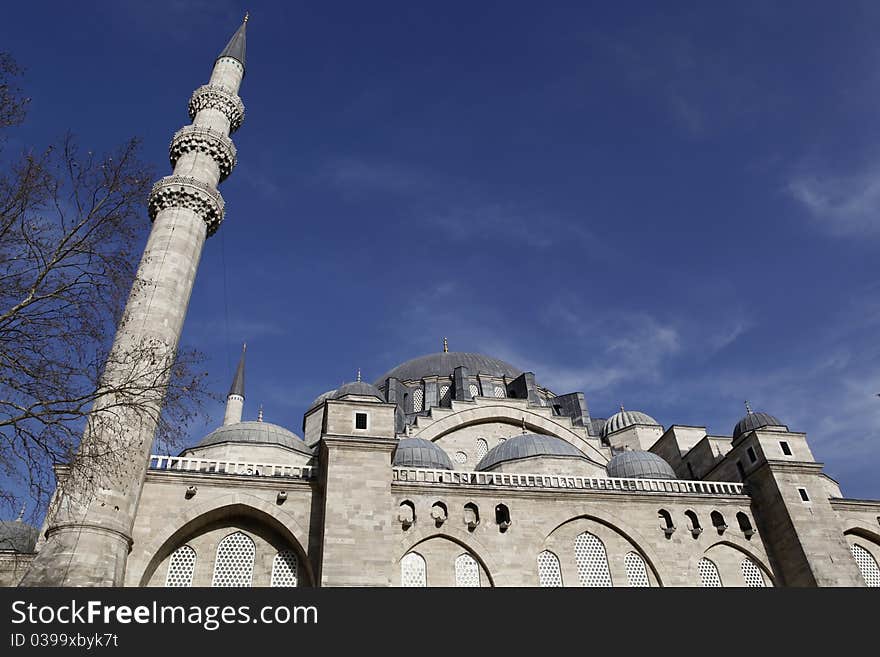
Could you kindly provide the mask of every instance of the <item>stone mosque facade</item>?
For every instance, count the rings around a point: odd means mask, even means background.
[[[97,484],[90,504],[60,504],[39,530],[19,520],[0,524],[0,582],[12,586],[291,587],[374,586],[661,587],[880,586],[880,500],[848,499],[811,453],[807,437],[769,413],[748,410],[729,435],[709,435],[703,426],[662,425],[647,413],[623,408],[606,419],[592,416],[584,392],[551,392],[535,374],[487,355],[449,351],[444,340],[442,351],[408,360],[370,383],[360,379],[319,395],[304,415],[300,434],[258,418],[245,421],[245,353],[241,358],[228,396],[224,424],[176,456],[149,454],[155,426],[131,427],[145,439],[131,442],[130,469]],[[147,285],[133,289],[127,310],[140,320],[119,328],[113,349],[144,336],[176,349],[202,246],[223,220],[224,203],[216,187],[235,166],[235,148],[229,136],[242,124],[245,109],[237,93],[245,70],[245,20],[216,61],[209,83],[195,90],[188,106],[193,123],[176,133],[170,147],[174,173],[156,183],[148,204],[153,226],[137,276]]]

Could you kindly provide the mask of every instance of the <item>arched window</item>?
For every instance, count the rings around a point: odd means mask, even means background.
[[[537,562],[538,564],[538,573],[539,585],[542,587],[562,587],[563,584],[559,559],[553,552],[547,551],[543,551],[538,556]]]
[[[409,552],[401,559],[401,585],[404,587],[426,587],[426,564],[424,558],[416,552]]]
[[[188,587],[192,586],[193,575],[196,558],[196,551],[188,545],[184,545],[174,551],[170,557],[165,586],[168,587]]]
[[[746,586],[751,587],[765,587],[766,585],[763,575],[757,564],[747,557],[741,564],[741,570]]]
[[[696,538],[702,531],[702,529],[698,518],[695,512],[691,510],[687,510],[689,511],[685,511],[685,516],[688,518],[690,527],[689,528],[692,534]]]
[[[661,528],[664,532],[668,539],[675,530],[671,515],[668,511],[664,509],[660,509],[658,512],[658,516],[661,522]]]
[[[479,389],[477,385],[473,383],[469,384],[469,393],[471,397],[475,397],[480,396],[479,393]]]
[[[630,587],[649,587],[650,583],[645,562],[639,554],[635,552],[630,552],[625,555],[624,561]]]
[[[252,585],[253,566],[255,554],[255,545],[252,539],[242,532],[235,532],[225,537],[218,546],[212,582],[212,587],[248,587]]]
[[[744,534],[746,538],[750,538],[755,532],[752,526],[751,522],[749,518],[746,514],[742,512],[738,512],[736,517],[737,517],[738,524],[741,530]]]
[[[290,549],[279,551],[274,558],[271,579],[271,587],[296,587],[298,583],[298,560],[295,552]]]
[[[501,532],[505,531],[510,527],[511,521],[510,511],[508,506],[502,503],[495,506],[495,510],[496,524],[498,525]]]
[[[480,580],[480,569],[478,564],[474,558],[467,553],[463,553],[456,558],[455,563],[455,578],[457,587],[478,587],[481,585]]]
[[[722,584],[719,572],[714,562],[704,557],[699,560],[698,569],[702,588],[703,587],[722,587]]]
[[[858,544],[852,544],[851,549],[853,557],[858,565],[860,571],[865,582],[868,587],[880,587],[880,569],[872,554]]]
[[[583,532],[576,537],[574,543],[575,555],[580,583],[584,587],[611,587],[612,583],[604,544],[599,538],[588,532]]]
[[[505,396],[505,392],[503,388],[499,386],[495,386],[494,389],[493,393],[495,398],[504,398]]]
[[[418,386],[413,392],[412,399],[413,397],[413,412],[419,412],[423,410],[424,393],[422,388]]]
[[[723,534],[723,533],[728,527],[725,521],[723,515],[718,511],[716,510],[711,512],[711,519],[713,527],[717,530],[719,534]]]
[[[487,454],[488,450],[488,444],[486,440],[482,438],[478,438],[476,441],[476,455],[477,461],[483,457]]]
[[[440,398],[440,405],[447,407],[451,405],[451,400],[452,396],[451,391],[451,386],[446,384],[440,386],[439,394]]]

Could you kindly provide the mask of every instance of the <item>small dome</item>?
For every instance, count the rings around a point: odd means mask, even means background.
[[[601,436],[605,437],[611,434],[631,426],[640,425],[646,425],[661,426],[654,418],[642,412],[626,410],[623,409],[610,417],[605,423],[602,429]]]
[[[392,463],[393,467],[408,467],[453,470],[453,465],[447,453],[433,442],[424,439],[413,437],[408,437],[400,440],[395,450]]]
[[[427,355],[407,361],[384,374],[376,383],[377,386],[384,385],[388,378],[395,378],[401,381],[417,381],[429,376],[451,377],[457,367],[466,367],[472,375],[482,374],[495,377],[512,379],[518,377],[522,372],[508,363],[482,354],[462,352],[442,352]]]
[[[195,447],[205,447],[229,442],[240,443],[249,443],[267,445],[279,445],[312,456],[312,451],[299,436],[281,426],[266,422],[248,421],[222,426],[210,433],[198,443]]]
[[[386,401],[380,390],[369,383],[361,381],[352,382],[344,384],[331,394],[331,399],[340,399],[348,395],[363,396],[370,396],[375,397],[380,401]]]
[[[490,450],[476,465],[475,470],[487,470],[502,463],[532,457],[545,456],[588,459],[585,454],[572,444],[562,439],[552,436],[536,434],[523,434],[511,438],[499,444]]]
[[[38,536],[38,529],[27,523],[20,521],[0,521],[0,552],[4,552],[33,553]]]
[[[678,478],[671,466],[659,456],[651,452],[639,450],[628,450],[614,455],[606,467],[608,475],[614,478],[678,479]]]
[[[323,403],[327,398],[332,398],[335,393],[336,393],[336,389],[332,389],[325,392],[318,396],[312,403],[309,407],[310,409],[318,405]]]
[[[787,426],[777,418],[769,414],[761,412],[750,412],[740,420],[736,425],[733,431],[733,438],[736,439],[742,435],[754,430],[767,427],[772,427],[781,428],[787,430]]]

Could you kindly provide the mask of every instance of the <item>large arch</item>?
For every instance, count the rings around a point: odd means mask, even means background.
[[[236,493],[222,496],[203,504],[181,512],[170,518],[151,540],[129,557],[128,568],[136,568],[125,576],[129,585],[146,586],[159,564],[187,537],[207,525],[229,515],[245,516],[264,524],[270,529],[275,531],[297,550],[301,565],[311,586],[315,585],[315,577],[312,565],[304,546],[308,545],[308,533],[291,514],[252,495],[245,493]]]
[[[415,437],[433,441],[464,427],[493,422],[505,423],[520,427],[525,426],[526,430],[558,437],[576,446],[592,460],[601,465],[607,464],[608,460],[600,451],[586,441],[575,431],[529,409],[496,404],[483,405],[454,412],[413,433]]]
[[[490,551],[474,537],[463,530],[454,527],[444,528],[443,530],[427,527],[412,533],[408,532],[398,543],[397,557],[394,563],[394,568],[399,568],[401,559],[410,551],[417,550],[417,546],[431,539],[440,538],[453,542],[465,550],[480,564],[487,574],[491,586],[505,586],[504,579],[497,565],[489,555]]]

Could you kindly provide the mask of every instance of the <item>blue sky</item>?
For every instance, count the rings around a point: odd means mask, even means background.
[[[185,106],[192,90],[207,81],[213,60],[249,8],[248,67],[241,94],[248,110],[245,124],[235,136],[240,164],[221,189],[227,203],[227,221],[206,245],[182,340],[208,352],[211,378],[219,394],[227,390],[241,341],[249,342],[247,417],[263,403],[267,419],[300,431],[302,413],[314,397],[363,371],[369,381],[408,358],[439,350],[446,335],[452,350],[487,352],[533,372],[556,393],[583,390],[594,415],[608,417],[620,404],[647,412],[664,424],[706,425],[710,433],[729,435],[747,400],[807,434],[816,456],[850,497],[880,497],[880,271],[877,254],[880,243],[880,5],[871,2],[477,3],[250,2],[161,0],[153,2],[13,3],[4,8],[0,42],[28,69],[23,85],[32,99],[28,120],[5,148],[44,144],[70,128],[89,149],[110,148],[135,134],[144,139],[144,156],[166,175],[168,140],[188,119]],[[209,409],[211,427],[222,422],[222,405]]]

